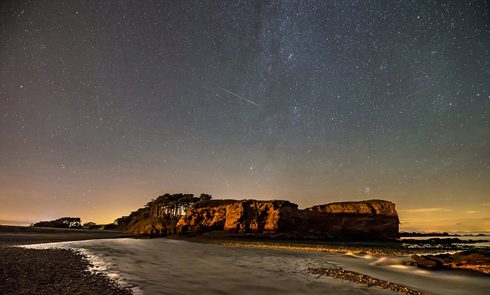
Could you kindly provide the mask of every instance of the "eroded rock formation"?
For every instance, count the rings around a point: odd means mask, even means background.
[[[325,232],[335,237],[364,238],[368,238],[372,237],[379,238],[397,238],[399,230],[399,221],[397,212],[394,203],[382,200],[371,200],[367,201],[334,203],[323,205],[315,206],[304,210],[306,227],[311,231],[320,233]]]
[[[456,268],[469,269],[485,273],[490,275],[490,251],[486,250],[470,250],[452,254],[426,255],[421,256],[415,255],[411,257],[416,261],[418,266],[421,267],[437,269],[448,268]]]
[[[335,203],[311,207],[304,210],[299,210],[296,204],[286,201],[275,200],[269,201],[245,200],[211,200],[195,203],[177,223],[177,233],[183,233],[204,232],[214,230],[221,230],[234,233],[288,233],[298,236],[324,236],[348,238],[398,238],[398,226],[399,222],[394,203],[381,200],[375,200],[356,202]]]
[[[212,230],[222,230],[235,233],[246,233],[250,232],[259,233],[271,233],[280,232],[287,228],[292,229],[296,220],[300,221],[301,217],[297,205],[287,201],[268,201],[246,200],[241,201],[235,200],[211,200],[204,202],[200,202],[191,207],[178,223],[177,228],[178,233],[195,232],[200,232]]]
[[[395,204],[391,202],[382,200],[367,200],[369,201],[349,202],[340,202],[314,206],[306,209],[310,211],[328,213],[337,213],[356,214],[387,216],[397,217],[398,215],[395,209]]]

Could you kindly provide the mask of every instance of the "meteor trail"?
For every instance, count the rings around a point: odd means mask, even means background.
[[[98,96],[96,96],[98,107],[99,114],[100,120],[101,121],[103,121],[101,114],[100,104],[99,101]]]
[[[221,87],[218,87],[222,90],[237,97],[242,99],[259,107],[260,107],[260,105],[241,96],[232,92]]]

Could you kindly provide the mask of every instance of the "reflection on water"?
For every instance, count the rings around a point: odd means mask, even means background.
[[[407,256],[395,257],[384,257],[368,255],[331,253],[281,249],[246,248],[189,243],[190,242],[162,239],[145,240],[125,239],[99,240],[45,244],[43,246],[56,247],[60,246],[79,249],[88,255],[98,269],[107,272],[113,277],[135,286],[135,293],[144,294],[191,294],[197,292],[201,294],[397,294],[393,292],[323,277],[318,278],[303,271],[308,267],[339,267],[409,287],[430,294],[487,294],[490,279],[486,276],[457,270],[447,271],[428,271],[405,265],[411,259]]]

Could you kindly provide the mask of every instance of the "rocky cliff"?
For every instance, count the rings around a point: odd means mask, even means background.
[[[177,233],[196,232],[200,232],[214,230],[222,230],[235,233],[247,233],[251,232],[258,233],[272,233],[279,232],[285,227],[291,227],[288,223],[297,218],[299,218],[297,205],[287,201],[267,201],[245,200],[241,201],[237,200],[208,200],[210,201],[200,202],[191,207],[179,221],[177,225]]]
[[[394,203],[381,200],[375,200],[356,202],[335,203],[311,207],[304,210],[299,210],[296,204],[286,201],[275,200],[269,201],[245,200],[241,201],[233,200],[210,200],[196,203],[188,209],[186,213],[177,224],[177,233],[204,232],[214,230],[221,230],[234,233],[289,233],[298,236],[324,236],[347,238],[398,238],[398,226],[399,222]]]
[[[326,232],[335,237],[360,238],[369,238],[373,237],[380,238],[397,238],[399,230],[399,221],[397,212],[394,203],[382,200],[367,200],[369,201],[330,203],[332,204],[320,205],[305,209],[304,213],[306,216],[305,220],[306,226],[309,230],[319,233]]]
[[[375,216],[373,215],[386,216],[397,217],[398,215],[395,209],[395,204],[391,202],[382,200],[368,200],[370,201],[348,202],[342,202],[332,203],[324,205],[319,205],[308,208],[306,210],[310,211],[328,213],[335,213],[358,214],[368,215]]]

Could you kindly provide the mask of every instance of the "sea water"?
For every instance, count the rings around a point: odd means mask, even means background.
[[[400,294],[395,292],[325,277],[320,277],[308,273],[304,270],[309,267],[339,267],[405,286],[429,294],[453,295],[468,294],[487,294],[490,287],[490,276],[463,270],[445,270],[433,271],[405,265],[411,258],[407,256],[380,256],[281,249],[239,247],[192,243],[178,240],[162,239],[111,239],[109,240],[94,240],[43,244],[26,246],[32,248],[45,248],[60,247],[78,249],[87,255],[96,269],[105,273],[124,284],[132,286],[135,294],[342,294]]]
[[[465,247],[478,248],[486,248],[490,247],[490,232],[469,232],[471,233],[465,232],[456,232],[446,236],[433,236],[411,237],[404,237],[400,240],[402,241],[405,239],[410,239],[423,241],[424,240],[435,239],[433,238],[443,239],[458,238],[465,241],[474,241],[474,243],[454,243],[451,245],[457,245]]]

